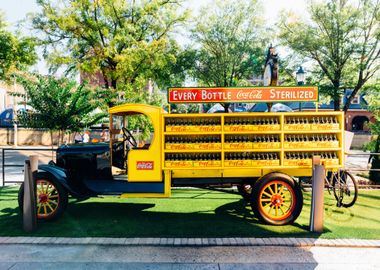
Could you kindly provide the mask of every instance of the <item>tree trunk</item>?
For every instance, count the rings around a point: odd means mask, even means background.
[[[334,109],[335,111],[339,111],[340,109],[340,103],[341,97],[339,93],[339,83],[334,83],[333,96],[334,105]]]
[[[335,111],[339,111],[340,109],[340,99],[336,99],[335,97],[334,102],[334,109]]]
[[[348,97],[343,109],[344,112],[347,112],[350,106],[352,101],[358,92],[361,88],[364,83],[359,83],[359,84],[355,86],[354,90],[352,92],[349,97]]]
[[[53,136],[53,131],[51,130],[49,130],[51,142],[51,147],[52,161],[54,158],[54,151]]]
[[[230,104],[228,103],[223,103],[222,105],[224,108],[225,113],[226,113],[230,112],[228,110],[230,106]]]

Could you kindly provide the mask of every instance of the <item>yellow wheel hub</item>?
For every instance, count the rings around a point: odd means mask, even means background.
[[[287,183],[283,181],[279,180],[275,180],[265,185],[262,189],[259,196],[259,209],[261,213],[271,219],[276,220],[284,220],[290,216],[294,209],[296,197],[294,191],[292,187]]]

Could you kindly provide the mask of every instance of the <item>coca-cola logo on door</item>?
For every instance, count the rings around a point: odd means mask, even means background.
[[[154,168],[154,162],[152,161],[137,161],[136,165],[136,169],[139,170],[153,170]]]

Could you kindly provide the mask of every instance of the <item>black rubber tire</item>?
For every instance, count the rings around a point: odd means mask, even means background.
[[[339,202],[341,194],[343,197],[342,201],[340,205],[340,206],[348,208],[354,205],[357,199],[358,195],[358,186],[356,181],[353,175],[350,173],[346,171],[340,171],[334,174],[330,177],[333,177],[332,186],[333,184],[333,191],[335,199]],[[342,184],[346,185],[348,179],[349,183],[347,184],[351,186],[351,190],[346,188],[344,192],[341,193],[341,191],[339,188],[335,188],[336,184],[338,186],[338,180],[342,180]],[[337,173],[341,173],[340,177],[335,176]],[[344,200],[347,199],[348,197],[348,200]]]
[[[66,209],[68,204],[68,192],[51,174],[43,172],[39,172],[36,176],[36,183],[40,180],[44,180],[48,182],[55,187],[56,190],[58,194],[59,202],[57,208],[54,212],[46,216],[42,216],[37,214],[37,220],[40,221],[52,221],[57,219],[62,216],[62,215]],[[19,208],[22,214],[23,208],[24,185],[24,183],[22,183],[19,190],[18,195],[18,202]],[[36,191],[36,202],[38,205],[38,196]]]
[[[303,195],[300,186],[289,176],[285,174],[276,172],[267,174],[257,181],[252,190],[251,199],[251,206],[254,213],[258,218],[260,220],[268,224],[275,225],[284,225],[292,223],[297,219],[301,212],[303,205]],[[280,219],[276,219],[272,218],[265,213],[260,205],[261,201],[260,196],[263,190],[271,183],[275,183],[276,182],[285,185],[292,191],[288,192],[293,196],[292,199],[289,211],[284,217]],[[268,202],[269,204],[274,203]]]

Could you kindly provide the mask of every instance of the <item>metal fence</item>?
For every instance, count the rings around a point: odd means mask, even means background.
[[[37,148],[33,147],[29,148],[24,147],[24,148],[20,147],[18,148],[1,148],[1,177],[0,186],[5,186],[6,184],[17,183],[22,183],[23,179],[19,180],[9,179],[9,181],[6,177],[6,168],[20,168],[20,174],[24,165],[24,161],[28,155],[24,155],[25,159],[20,161],[18,164],[16,159],[8,163],[6,160],[13,157],[8,155],[16,152],[19,157],[21,152],[26,152],[26,153],[30,152],[30,155],[38,153],[42,152],[51,154],[44,156],[46,164],[48,160],[55,160],[56,148]],[[375,171],[380,172],[380,169],[358,168],[346,168],[347,171],[352,172],[358,172]],[[346,153],[347,156],[380,156],[380,153]],[[21,157],[23,156],[21,153]]]
[[[50,153],[47,155],[39,155],[41,159],[45,159],[46,161],[55,159],[56,148],[37,148],[33,147],[29,148],[25,147],[20,147],[16,148],[1,148],[1,180],[0,186],[4,186],[7,184],[15,183],[19,183],[23,182],[23,178],[20,180],[14,180],[11,176],[9,180],[6,176],[6,168],[20,168],[20,174],[23,175],[21,172],[23,171],[24,163],[25,159],[30,155],[33,155],[43,153]],[[17,174],[12,172],[9,174]],[[25,158],[22,160],[23,155]]]

